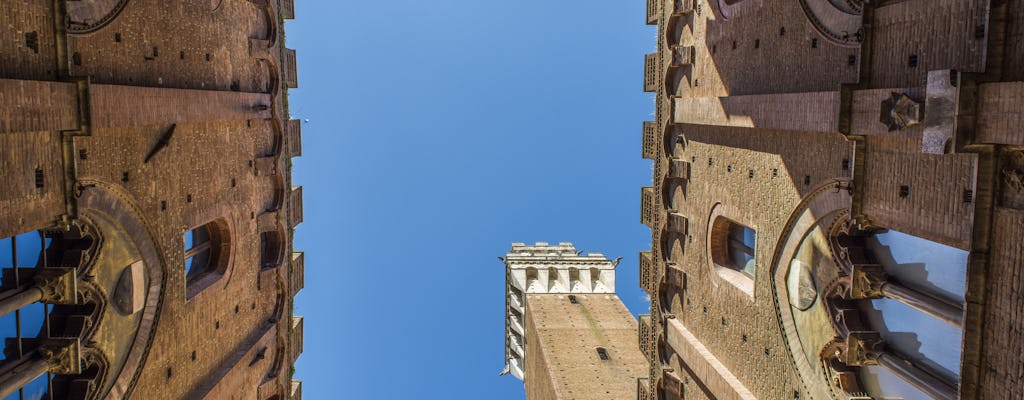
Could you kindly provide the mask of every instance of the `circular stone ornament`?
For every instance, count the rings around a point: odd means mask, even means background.
[[[817,292],[814,281],[812,272],[809,266],[798,260],[794,259],[791,264],[787,279],[787,286],[790,302],[794,307],[801,311],[805,311],[811,307],[815,302],[817,297]]]

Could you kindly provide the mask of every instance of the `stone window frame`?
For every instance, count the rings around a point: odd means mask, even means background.
[[[233,248],[232,234],[230,226],[226,218],[215,218],[204,223],[196,225],[183,232],[182,237],[183,272],[185,281],[186,300],[190,300],[203,291],[221,279],[226,273],[229,267]],[[206,237],[197,240],[196,234],[206,233]],[[191,244],[185,239],[189,234],[193,234]],[[194,263],[198,261],[202,263],[198,265]],[[189,264],[191,259],[193,264]]]
[[[708,220],[707,231],[706,257],[712,277],[713,284],[717,287],[723,281],[738,289],[754,301],[756,283],[758,271],[757,264],[757,225],[739,217],[740,213],[721,203],[717,203],[713,207]],[[750,248],[750,254],[754,262],[754,267],[751,274],[743,272],[743,267],[735,264],[731,259],[730,250],[731,231],[736,226],[752,230],[754,237],[754,247]]]

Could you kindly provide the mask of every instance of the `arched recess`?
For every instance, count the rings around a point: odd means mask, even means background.
[[[128,398],[135,386],[150,349],[150,344],[158,326],[160,315],[159,311],[164,297],[163,289],[166,284],[166,261],[152,239],[152,234],[140,211],[135,205],[124,199],[131,198],[114,186],[98,182],[83,183],[81,194],[78,200],[79,208],[82,215],[89,218],[102,218],[111,221],[131,239],[130,245],[137,251],[146,277],[144,304],[138,312],[139,321],[120,368],[115,368],[111,359],[110,381],[102,387],[97,387],[98,398],[111,399]]]
[[[661,231],[659,238],[659,248],[662,255],[662,261],[669,263],[676,262],[678,259],[677,254],[682,254],[685,246],[685,238],[681,235],[669,231],[666,229]]]
[[[791,213],[782,229],[774,248],[767,276],[771,277],[771,296],[775,305],[778,328],[782,335],[790,360],[800,376],[800,380],[803,390],[812,393],[814,398],[833,398],[837,395],[818,367],[811,364],[805,354],[814,353],[817,349],[805,348],[798,333],[788,331],[797,324],[793,312],[794,307],[788,294],[787,279],[792,261],[801,244],[812,230],[824,222],[826,229],[830,228],[832,222],[843,216],[847,212],[851,199],[850,193],[842,189],[839,180],[828,181],[808,192]]]

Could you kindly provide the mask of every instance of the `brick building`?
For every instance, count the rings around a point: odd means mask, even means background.
[[[647,23],[657,26],[657,52],[645,58],[644,88],[656,95],[656,120],[643,123],[643,156],[654,161],[653,187],[642,188],[641,221],[652,229],[651,250],[640,254],[641,284],[651,298],[651,315],[641,317],[639,343],[653,373],[640,381],[640,399],[716,398],[721,399],[933,398],[996,399],[1024,397],[1024,313],[1024,246],[1020,245],[1024,219],[1024,1],[1011,0],[647,0]]]
[[[615,294],[615,271],[618,261],[609,260],[599,253],[582,254],[570,243],[550,244],[539,242],[531,246],[513,242],[511,251],[503,258],[506,270],[506,317],[505,348],[506,372],[524,381],[527,398],[533,400],[597,400],[633,399],[637,397],[637,379],[647,375],[647,364],[637,345],[637,321]]]
[[[287,89],[297,87],[294,51],[284,48],[284,19],[294,18],[292,0],[200,0],[178,1],[144,0],[14,0],[0,8],[0,166],[0,314],[5,339],[0,371],[0,398],[117,399],[301,399],[301,382],[291,380],[294,362],[302,350],[302,318],[293,316],[293,295],[303,287],[303,255],[292,250],[292,231],[302,220],[302,188],[291,186],[291,157],[300,156],[300,124],[288,118]]]

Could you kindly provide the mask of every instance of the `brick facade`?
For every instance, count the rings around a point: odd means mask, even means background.
[[[185,399],[190,398],[284,399],[301,397],[301,384],[291,382],[292,365],[302,350],[302,323],[293,324],[292,295],[303,287],[303,255],[292,250],[291,230],[302,221],[302,188],[292,189],[289,157],[301,155],[298,121],[290,121],[285,100],[287,87],[296,87],[295,53],[284,48],[281,17],[293,16],[293,2],[197,1],[175,2],[157,1],[95,2],[92,8],[72,7],[53,9],[55,2],[24,0],[1,8],[0,100],[6,107],[0,114],[0,186],[0,238],[40,228],[58,232],[73,226],[90,226],[105,242],[88,269],[140,258],[146,263],[149,292],[135,328],[107,317],[91,322],[97,327],[89,338],[110,364],[83,398]],[[219,260],[227,260],[223,269],[204,278],[208,286],[193,290],[194,280],[186,275],[183,235],[214,220],[223,228]],[[53,20],[70,20],[69,32],[55,33]],[[103,14],[96,26],[82,27],[75,21]],[[136,338],[133,347],[122,347],[118,338]],[[254,53],[249,38],[259,38],[261,46]]]
[[[657,79],[656,119],[643,125],[643,157],[654,155],[654,187],[642,189],[642,222],[652,227],[651,251],[641,253],[641,282],[651,297],[651,315],[641,317],[640,345],[646,349],[651,375],[637,382],[651,398],[833,398],[839,392],[818,357],[822,349],[811,345],[786,292],[791,262],[806,256],[811,242],[823,253],[813,268],[844,261],[833,236],[852,228],[871,231],[891,229],[969,252],[963,330],[963,358],[954,398],[1020,398],[1020,358],[1015,339],[1024,325],[1016,310],[1022,306],[1020,279],[1019,213],[1024,195],[1024,157],[1016,145],[1021,144],[1020,43],[1024,2],[976,0],[852,2],[748,0],[647,1],[648,23],[657,23],[661,78],[650,77],[651,61],[645,60],[645,90]],[[756,231],[753,277],[746,277],[720,262],[734,247],[727,234],[711,232],[721,218]],[[909,96],[913,107],[887,112],[883,103],[895,93]],[[674,165],[688,161],[686,180],[673,176]],[[684,234],[672,226],[673,218],[690,221]],[[884,121],[897,117],[908,122],[893,129]],[[692,59],[679,61],[679,49],[692,49]],[[658,126],[662,135],[650,136],[647,126]],[[854,7],[841,12],[831,7]],[[816,293],[818,299],[835,295]]]

